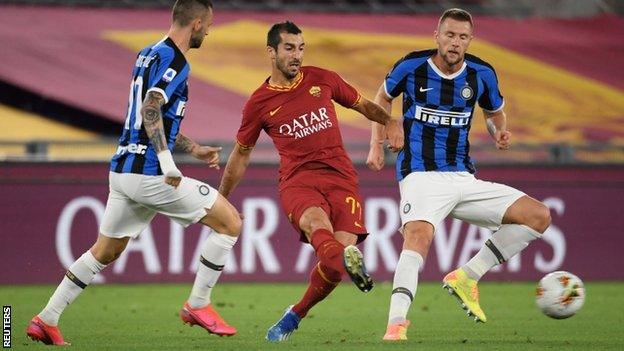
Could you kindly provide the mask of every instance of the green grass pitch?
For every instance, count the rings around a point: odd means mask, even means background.
[[[238,334],[229,338],[210,335],[198,326],[191,328],[182,324],[178,316],[178,311],[190,291],[191,285],[107,285],[89,287],[61,318],[61,329],[74,350],[379,350],[440,350],[444,349],[479,350],[620,350],[624,349],[623,283],[586,283],[587,299],[579,314],[567,320],[556,320],[543,316],[535,306],[534,295],[535,283],[480,283],[482,306],[488,317],[487,324],[476,324],[467,318],[454,299],[436,283],[421,283],[409,315],[412,322],[406,342],[390,343],[380,341],[385,329],[391,284],[379,284],[368,294],[362,293],[350,284],[341,284],[330,297],[315,307],[287,343],[273,344],[265,341],[265,332],[281,315],[285,307],[297,301],[306,287],[302,284],[220,284],[213,293],[213,302],[226,320],[238,328]],[[49,349],[26,338],[24,330],[29,319],[43,307],[55,286],[0,286],[0,303],[12,306],[12,340],[14,349]]]

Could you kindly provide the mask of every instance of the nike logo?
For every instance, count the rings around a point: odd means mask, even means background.
[[[355,220],[354,225],[357,226],[355,227],[362,228],[362,225],[360,224],[356,221]]]
[[[433,88],[429,88],[423,89],[425,88],[421,87],[419,89],[420,92],[425,92],[427,91],[435,89]]]
[[[279,107],[273,110],[272,109],[269,113],[271,117],[272,116],[276,114],[282,107],[283,106],[279,106]]]

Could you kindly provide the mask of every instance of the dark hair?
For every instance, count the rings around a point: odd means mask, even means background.
[[[267,45],[277,50],[277,48],[281,40],[280,33],[298,34],[303,33],[298,26],[292,22],[288,21],[277,23],[272,26],[267,35]]]
[[[465,10],[458,8],[452,8],[445,11],[441,16],[438,23],[438,28],[447,18],[451,18],[458,21],[469,22],[472,28],[474,26],[471,14]]]
[[[173,7],[172,15],[173,21],[182,26],[186,26],[193,20],[197,18],[199,13],[203,14],[203,10],[213,9],[213,3],[209,0],[177,0]]]

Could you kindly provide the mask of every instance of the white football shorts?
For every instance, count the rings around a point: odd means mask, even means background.
[[[476,179],[473,175],[467,172],[413,172],[399,182],[401,199],[400,204],[400,214],[403,227],[406,223],[419,220],[431,223],[436,228],[449,215],[453,217],[494,231],[500,228],[506,210],[517,200],[525,195],[525,193],[506,185]]]
[[[109,195],[103,218],[100,227],[100,233],[111,238],[135,237],[146,228],[156,214],[160,213],[167,216],[185,227],[197,222],[206,215],[206,209],[211,209],[218,197],[218,191],[207,184],[191,178],[183,177],[179,186],[175,188],[164,182],[164,176],[152,176],[129,173],[119,173],[109,172]]]

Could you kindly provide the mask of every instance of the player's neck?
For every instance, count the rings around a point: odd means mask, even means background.
[[[443,73],[447,75],[451,75],[457,72],[462,68],[464,61],[463,59],[459,62],[455,64],[451,65],[449,65],[437,52],[432,58],[432,60],[436,67]]]
[[[275,86],[286,87],[291,87],[298,79],[301,74],[301,71],[298,72],[296,76],[291,79],[287,78],[281,71],[277,70],[273,70],[273,71],[269,79],[269,84]]]
[[[190,37],[191,33],[183,30],[174,26],[172,26],[168,32],[167,35],[176,45],[180,51],[184,54],[190,50]]]

